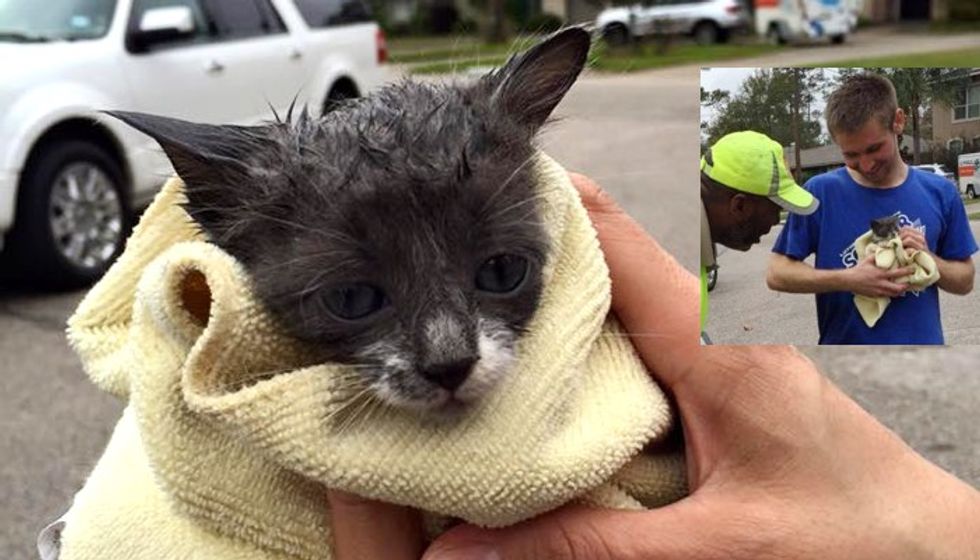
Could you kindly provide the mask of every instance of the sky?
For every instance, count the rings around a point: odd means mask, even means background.
[[[722,67],[710,68],[706,67],[701,69],[700,78],[701,87],[708,91],[718,89],[729,91],[734,94],[738,91],[742,82],[758,69],[754,67]],[[701,121],[706,122],[714,118],[714,109],[701,107]],[[823,111],[825,104],[825,100],[821,98],[815,102],[812,109]],[[827,77],[832,77],[836,70],[830,69]],[[826,132],[825,124],[821,123],[822,129]]]

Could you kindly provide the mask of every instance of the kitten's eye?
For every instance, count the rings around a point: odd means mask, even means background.
[[[351,284],[336,288],[329,292],[324,299],[325,304],[330,312],[341,319],[352,320],[360,319],[379,311],[389,303],[385,294],[377,287],[367,284]]]
[[[515,255],[501,254],[490,258],[481,265],[476,276],[476,285],[479,290],[494,293],[507,293],[515,290],[522,282],[527,274],[528,266],[528,261],[523,257]]]

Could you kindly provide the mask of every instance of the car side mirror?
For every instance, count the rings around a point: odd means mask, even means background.
[[[130,31],[127,37],[127,43],[134,52],[144,52],[154,45],[192,37],[197,32],[193,13],[188,6],[172,6],[170,7],[152,8],[147,10],[141,15],[138,26],[135,30]]]

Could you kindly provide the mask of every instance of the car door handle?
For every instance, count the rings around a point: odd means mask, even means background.
[[[224,70],[225,66],[216,60],[212,59],[205,63],[204,68],[205,72],[210,74],[219,73]]]
[[[290,54],[289,56],[290,60],[297,60],[301,59],[303,55],[301,51],[297,48],[295,48],[295,47],[291,49]]]

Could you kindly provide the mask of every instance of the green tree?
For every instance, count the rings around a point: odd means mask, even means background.
[[[820,114],[812,109],[827,86],[824,69],[790,68],[758,69],[741,84],[737,92],[729,96],[719,96],[717,92],[703,91],[701,95],[702,106],[713,108],[716,117],[702,126],[709,145],[728,133],[743,130],[753,130],[766,134],[784,146],[795,145],[799,162],[799,150],[821,145],[822,139]]]

